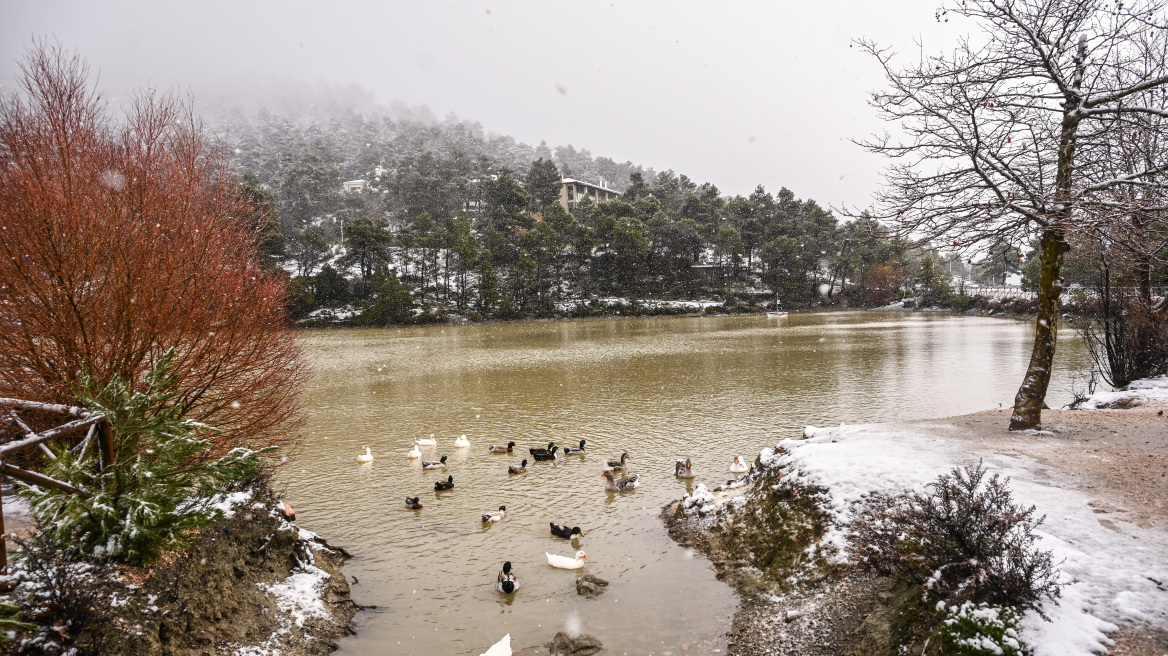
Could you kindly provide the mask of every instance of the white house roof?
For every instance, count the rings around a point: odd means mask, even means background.
[[[595,184],[580,180],[569,178],[563,178],[561,183],[568,184],[575,184],[619,195],[621,192]]]

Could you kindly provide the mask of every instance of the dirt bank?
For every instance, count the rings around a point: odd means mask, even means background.
[[[233,516],[202,532],[188,549],[170,554],[150,569],[122,567],[69,592],[75,599],[60,602],[37,599],[40,608],[28,609],[46,629],[17,636],[16,653],[59,653],[64,646],[78,646],[82,653],[119,655],[200,656],[208,654],[279,654],[289,656],[326,654],[337,648],[336,640],[354,632],[350,621],[360,607],[351,599],[349,585],[340,568],[348,554],[280,517],[269,504],[256,503],[236,507]],[[74,621],[66,627],[64,614],[71,614]]]
[[[826,492],[800,482],[798,472],[787,469],[769,471],[759,466],[745,487],[711,490],[707,499],[669,504],[661,514],[673,539],[706,555],[714,564],[718,577],[734,586],[742,598],[730,632],[731,653],[741,656],[788,654],[872,656],[894,654],[898,624],[897,609],[912,591],[900,584],[821,557],[816,550],[824,531],[818,526],[825,504],[818,511],[799,501],[800,496],[814,499]],[[1012,434],[1007,430],[1009,412],[998,410],[945,419],[856,427],[858,433],[904,434],[945,445],[946,453],[1000,456],[1037,462],[1036,469],[1061,489],[1085,494],[1100,526],[1120,532],[1129,525],[1160,533],[1168,528],[1168,403],[1148,402],[1125,409],[1044,412],[1044,431]],[[1125,621],[1109,633],[1111,654],[1158,656],[1168,653],[1168,632],[1154,622]]]

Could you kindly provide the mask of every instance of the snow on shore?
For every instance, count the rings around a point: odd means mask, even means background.
[[[1159,378],[1135,380],[1126,389],[1108,392],[1098,392],[1090,396],[1080,405],[1078,409],[1092,410],[1124,406],[1128,407],[1153,403],[1168,403],[1168,375]]]
[[[972,464],[982,458],[989,472],[1011,478],[1010,487],[1017,502],[1038,507],[1036,514],[1047,518],[1037,532],[1041,548],[1053,551],[1067,584],[1057,606],[1048,603],[1045,611],[1052,621],[1046,622],[1036,613],[1028,612],[1022,621],[1022,636],[1035,650],[1036,656],[1083,655],[1104,652],[1112,642],[1105,633],[1116,630],[1118,621],[1143,621],[1155,626],[1168,626],[1168,531],[1142,528],[1125,522],[1113,522],[1106,528],[1088,504],[1092,499],[1065,474],[1026,456],[1000,453],[971,441],[946,439],[930,431],[930,424],[904,425],[889,424],[813,429],[806,440],[786,440],[779,444],[789,452],[775,455],[768,449],[761,454],[764,464],[791,463],[806,483],[827,487],[832,511],[840,521],[823,541],[845,553],[849,546],[846,534],[854,509],[871,492],[895,493],[907,488],[921,489],[957,465]]]

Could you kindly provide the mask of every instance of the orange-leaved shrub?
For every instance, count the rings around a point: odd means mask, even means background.
[[[207,435],[219,455],[236,446],[254,447],[295,442],[300,420],[299,388],[306,372],[297,339],[284,321],[285,280],[262,266],[259,250],[261,238],[245,194],[222,153],[209,141],[187,103],[170,94],[142,93],[116,121],[93,88],[84,62],[61,47],[43,44],[34,46],[21,64],[20,92],[0,101],[0,395],[54,402],[73,402],[83,370],[99,387],[117,377],[132,384],[142,381],[157,360],[171,349],[180,392],[172,401],[184,417],[220,429]]]

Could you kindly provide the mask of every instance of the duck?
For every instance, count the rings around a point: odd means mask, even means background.
[[[746,472],[750,469],[745,460],[742,456],[736,456],[730,467],[730,471],[734,473],[739,473]]]
[[[357,455],[357,459],[358,463],[368,463],[373,461],[373,457],[371,453],[370,447],[366,446],[365,448],[365,453]]]
[[[586,454],[585,446],[586,440],[582,439],[579,443],[579,448],[567,447],[564,448],[564,455],[582,455]]]
[[[569,569],[581,569],[584,565],[584,561],[591,559],[582,551],[577,551],[574,558],[555,555],[545,552],[549,565],[556,568]]]
[[[422,464],[423,469],[432,469],[445,468],[447,465],[447,455],[442,455],[439,461],[432,462],[428,461],[423,461]]]
[[[559,448],[558,446],[552,445],[549,450],[540,449],[536,450],[532,449],[532,456],[537,461],[546,461],[557,460],[556,452]]]
[[[508,470],[510,475],[511,474],[515,475],[519,474],[523,474],[527,472],[527,459],[523,459],[520,465],[514,466],[509,466]]]
[[[687,458],[684,462],[680,460],[675,463],[675,476],[679,478],[694,478],[695,476],[690,459]]]
[[[439,481],[435,482],[434,487],[435,491],[444,491],[453,489],[454,486],[453,477],[449,475],[447,481]]]
[[[405,497],[405,508],[413,510],[419,510],[423,507],[418,496],[412,497]]]
[[[412,448],[407,454],[407,459],[416,459],[421,457],[421,452],[419,448],[419,445],[415,442]]]
[[[506,446],[502,445],[488,445],[488,452],[493,453],[512,453],[516,442],[511,441]]]
[[[430,434],[428,438],[424,438],[416,440],[417,444],[425,446],[436,446],[436,440],[434,434]]]
[[[480,656],[512,656],[513,652],[510,645],[510,635],[506,634],[500,641],[495,644]]]
[[[553,522],[549,522],[551,532],[554,536],[567,539],[571,539],[582,535],[581,527],[574,527],[570,528],[566,525],[562,526],[558,525]]]
[[[554,442],[549,442],[547,448],[529,448],[529,453],[533,456],[544,455],[548,455],[552,453],[555,446]]]
[[[470,445],[469,441],[465,435],[461,435],[460,437],[456,438],[454,445],[456,448],[460,448],[469,447]]]
[[[609,491],[627,491],[635,489],[639,486],[639,474],[635,474],[630,477],[623,477],[620,479],[614,479],[612,470],[606,470],[601,474],[606,478],[605,489]]]
[[[618,461],[608,461],[608,466],[614,471],[621,471],[627,469],[627,462],[631,459],[628,453],[624,452]]]
[[[513,593],[520,588],[520,584],[516,576],[512,571],[512,565],[509,560],[503,564],[503,570],[498,574],[496,588],[500,592],[507,594]]]
[[[499,521],[503,519],[506,513],[506,509],[505,505],[499,507],[498,511],[489,512],[482,515],[482,523],[491,523]]]

